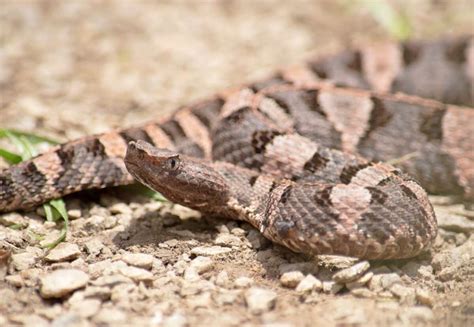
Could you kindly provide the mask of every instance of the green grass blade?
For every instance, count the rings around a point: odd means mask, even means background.
[[[46,143],[54,145],[59,144],[60,143],[56,141],[46,137],[40,136],[30,133],[20,131],[12,129],[8,129],[0,128],[0,138],[3,138],[8,137],[8,134],[18,136],[16,137],[20,137],[22,136],[28,138],[31,143],[34,144],[42,143]]]
[[[21,156],[18,155],[7,150],[0,148],[0,157],[2,157],[7,163],[12,164],[17,164],[21,162],[22,160]]]
[[[364,5],[369,11],[373,18],[385,29],[394,37],[399,40],[405,40],[409,38],[412,34],[412,27],[408,16],[401,10],[397,10],[387,1],[369,1],[364,1]]]
[[[68,214],[67,213],[65,204],[62,199],[56,199],[50,201],[47,205],[43,205],[48,207],[51,212],[49,218],[55,221],[61,217],[64,221],[64,225],[61,231],[60,235],[56,240],[51,243],[44,245],[44,247],[51,249],[58,245],[60,243],[65,240],[68,232],[69,224]],[[46,207],[45,210],[46,213]]]

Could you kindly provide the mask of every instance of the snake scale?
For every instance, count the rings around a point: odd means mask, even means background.
[[[472,203],[474,197],[474,144],[473,121],[474,40],[470,35],[429,41],[412,41],[401,43],[385,43],[319,58],[281,71],[264,80],[226,91],[206,100],[180,108],[170,116],[144,125],[86,137],[62,144],[30,160],[0,171],[0,212],[31,209],[51,199],[83,190],[128,184],[137,180],[160,192],[170,200],[212,215],[246,221],[260,230],[264,236],[297,252],[313,254],[338,254],[370,259],[405,258],[415,256],[430,246],[437,233],[436,217],[425,192],[455,194]],[[396,168],[385,162],[405,157]]]

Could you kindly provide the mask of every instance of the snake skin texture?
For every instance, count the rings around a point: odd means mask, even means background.
[[[62,144],[30,160],[0,171],[0,212],[31,209],[49,200],[86,189],[102,188],[133,183],[134,177],[144,182],[157,172],[150,168],[147,172],[132,170],[139,158],[151,166],[157,157],[178,156],[180,162],[201,167],[203,171],[192,169],[186,173],[190,180],[209,178],[208,198],[192,201],[193,188],[184,187],[185,193],[162,190],[160,184],[144,183],[161,191],[172,200],[209,213],[250,222],[267,237],[296,251],[316,254],[329,253],[350,255],[367,258],[399,258],[413,256],[429,246],[436,234],[436,220],[423,188],[431,193],[460,195],[466,203],[474,201],[474,135],[472,126],[474,119],[474,43],[472,35],[431,41],[412,41],[404,43],[385,43],[315,59],[301,65],[282,70],[264,80],[223,92],[209,99],[180,108],[170,116],[144,125],[87,137]],[[140,151],[130,152],[127,167],[123,161],[129,144]],[[385,162],[407,156],[394,168]],[[159,154],[138,140],[169,152]],[[215,189],[226,195],[220,201]]]

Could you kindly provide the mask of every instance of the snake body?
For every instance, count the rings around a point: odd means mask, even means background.
[[[281,71],[265,80],[221,93],[211,98],[179,109],[169,117],[140,126],[87,137],[62,144],[41,155],[0,172],[0,212],[32,208],[51,199],[90,188],[101,188],[132,183],[135,178],[160,191],[171,200],[205,212],[250,222],[267,237],[296,251],[314,254],[341,254],[373,259],[410,257],[429,247],[437,233],[436,220],[425,191],[461,195],[467,203],[474,199],[473,109],[474,43],[471,36],[431,41],[421,41],[398,44],[388,43],[318,59]],[[398,164],[401,170],[382,162],[409,155]],[[173,157],[178,171],[169,162]]]

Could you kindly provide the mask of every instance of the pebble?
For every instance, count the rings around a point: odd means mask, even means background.
[[[420,288],[415,289],[416,299],[420,304],[432,307],[434,303],[434,300],[431,293],[427,290]]]
[[[86,299],[82,301],[73,302],[71,305],[70,309],[83,318],[88,318],[94,315],[100,310],[101,302],[100,300],[94,299]]]
[[[247,235],[246,237],[247,239],[250,243],[253,249],[259,250],[262,249],[266,248],[270,243],[270,241],[263,236],[260,232],[254,229],[251,229]]]
[[[350,293],[356,297],[365,298],[373,298],[375,297],[375,293],[366,288],[362,287],[358,288],[354,288],[350,290]]]
[[[280,275],[284,274],[285,273],[295,271],[299,271],[303,273],[304,274],[308,274],[310,273],[315,274],[318,272],[318,268],[314,263],[310,262],[299,262],[295,263],[287,263],[279,265],[279,269]]]
[[[83,287],[87,284],[89,280],[89,276],[84,272],[80,270],[74,269],[60,269],[52,272],[46,275],[41,278],[41,284],[40,293],[43,298],[60,298],[78,289]]]
[[[374,275],[373,272],[368,272],[356,280],[352,282],[346,283],[346,287],[350,290],[360,288],[366,285],[371,279]]]
[[[208,308],[211,306],[212,302],[211,293],[209,292],[204,292],[204,293],[191,297],[187,299],[187,305],[193,309],[200,308]]]
[[[360,259],[356,258],[343,256],[333,255],[319,255],[318,258],[319,265],[331,268],[342,269],[350,268],[351,267],[355,265]]]
[[[300,281],[296,288],[297,293],[298,292],[305,293],[309,293],[313,291],[314,290],[318,291],[322,289],[323,285],[321,281],[311,274],[309,274]]]
[[[186,317],[182,314],[180,313],[173,313],[172,315],[164,319],[162,326],[165,327],[183,327],[188,326],[188,322]]]
[[[438,227],[442,229],[459,233],[472,233],[474,230],[474,221],[466,217],[459,215],[449,213],[442,211],[437,211],[437,215]]]
[[[123,275],[119,274],[113,274],[115,275],[110,275],[102,276],[92,281],[91,284],[95,285],[96,286],[103,286],[112,287],[119,284],[124,284],[133,283],[133,280]]]
[[[465,243],[453,249],[443,251],[434,255],[432,262],[432,266],[438,275],[443,275],[443,270],[447,269],[446,270],[445,275],[448,275],[442,280],[449,280],[454,275],[450,273],[453,273],[461,267],[466,265],[466,267],[470,264],[470,260],[474,257],[474,233]]]
[[[334,281],[324,281],[322,284],[322,290],[326,293],[332,294],[336,294],[345,286],[342,284],[340,284]]]
[[[191,250],[191,253],[198,256],[216,256],[229,253],[232,252],[232,249],[227,247],[215,246],[202,246],[200,247],[196,247]]]
[[[230,282],[230,280],[227,271],[223,270],[221,271],[220,271],[216,277],[215,282],[216,285],[223,287],[228,287]]]
[[[252,287],[245,292],[245,301],[251,313],[256,314],[261,314],[274,308],[276,303],[277,296],[276,292],[269,290],[257,287]]]
[[[126,204],[122,202],[118,202],[112,205],[108,208],[111,213],[114,214],[122,214],[131,215],[132,213],[132,211],[130,207]]]
[[[402,283],[401,277],[398,274],[394,273],[389,273],[385,274],[378,274],[373,276],[369,282],[369,289],[376,292],[384,289],[388,289],[393,285],[397,283]]]
[[[254,282],[252,278],[246,277],[237,277],[234,282],[234,286],[238,288],[246,288],[251,286]]]
[[[24,281],[20,274],[16,274],[18,275],[10,275],[5,277],[4,279],[7,283],[11,285],[19,288],[23,286],[24,286]]]
[[[215,244],[229,247],[242,245],[242,243],[239,237],[231,234],[219,234],[216,238],[214,242]]]
[[[209,271],[213,269],[214,265],[214,261],[208,257],[202,256],[198,256],[191,261],[190,267],[194,269],[195,269],[198,274],[202,274]]]
[[[21,252],[23,253],[12,254],[11,257],[11,263],[16,270],[18,271],[22,271],[34,266],[38,257],[31,254],[32,253],[25,252]]]
[[[236,302],[239,296],[241,291],[239,290],[222,290],[213,296],[214,299],[216,303],[217,304],[221,306],[224,305],[230,305]]]
[[[89,241],[88,241],[83,245],[85,245],[85,249],[90,255],[95,256],[99,255],[103,248],[104,248],[104,244],[98,239],[93,239]]]
[[[153,256],[149,254],[139,253],[126,253],[122,254],[121,259],[126,263],[132,266],[138,267],[139,268],[148,269],[148,270],[152,268],[154,258]]]
[[[401,268],[401,269],[405,274],[409,276],[409,277],[416,278],[420,277],[430,279],[433,275],[433,270],[432,266],[428,264],[424,264],[414,261],[410,261]]]
[[[302,272],[298,271],[290,271],[292,272],[287,272],[282,275],[281,274],[280,281],[281,285],[285,287],[291,288],[295,288],[305,277]]]
[[[58,262],[71,261],[77,258],[81,253],[78,245],[73,243],[62,242],[49,252],[45,258],[48,262]]]
[[[119,269],[119,272],[123,275],[135,281],[136,282],[148,282],[152,281],[153,277],[153,274],[149,271],[144,269],[131,266],[126,266],[128,267],[123,267]]]
[[[126,321],[127,317],[125,313],[121,310],[117,308],[102,308],[93,318],[94,322],[99,323],[97,324],[112,325],[117,325],[124,324]]]
[[[20,229],[26,228],[29,224],[27,217],[26,217],[14,212],[10,213],[8,213],[0,215],[0,225],[2,225],[8,227],[13,225],[18,226],[19,230]]]
[[[231,229],[231,234],[236,235],[234,236],[242,237],[246,235],[246,231],[243,229],[239,227],[236,227]]]
[[[345,283],[352,282],[356,280],[362,276],[370,267],[370,265],[368,261],[362,261],[348,268],[342,270],[333,275],[332,279],[336,282],[341,283]]]
[[[415,305],[416,303],[416,298],[415,291],[413,288],[407,287],[399,284],[395,284],[390,287],[390,291],[398,298],[399,298],[401,303],[403,304],[410,305]]]

